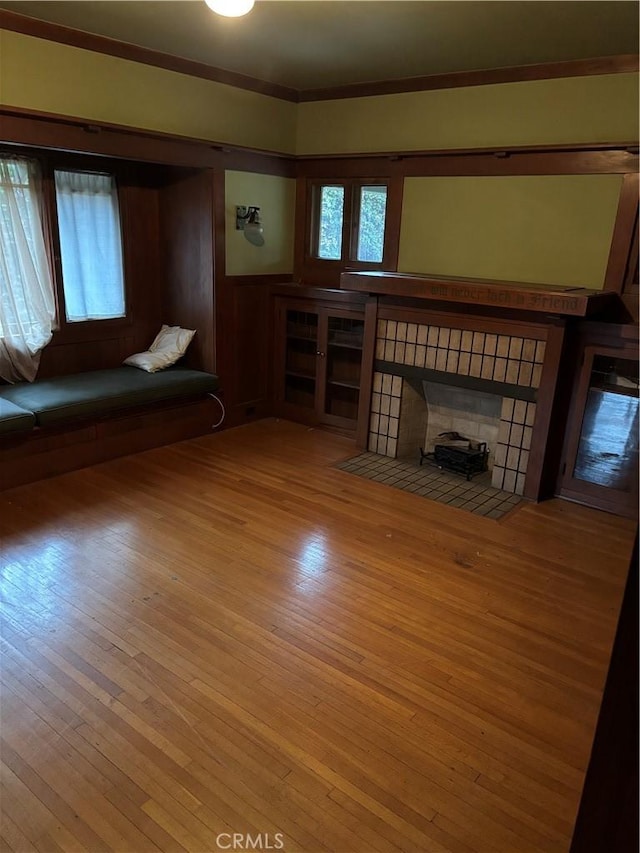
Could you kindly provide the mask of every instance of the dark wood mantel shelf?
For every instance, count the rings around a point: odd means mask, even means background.
[[[462,278],[451,278],[425,275],[372,271],[342,272],[340,279],[340,288],[389,296],[410,297],[431,300],[487,306],[504,309],[581,317],[590,316],[600,311],[616,297],[614,293],[577,288],[528,283]]]

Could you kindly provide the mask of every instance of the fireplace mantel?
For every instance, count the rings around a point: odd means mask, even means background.
[[[382,295],[418,298],[428,300],[486,306],[503,309],[578,317],[587,317],[598,313],[616,297],[615,293],[589,290],[585,288],[554,286],[541,284],[462,278],[374,271],[342,272],[340,279],[340,288]]]

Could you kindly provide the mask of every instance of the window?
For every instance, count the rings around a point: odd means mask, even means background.
[[[343,186],[332,186],[326,185],[321,187],[320,192],[319,230],[318,241],[318,258],[338,260],[342,257],[342,237],[344,213],[344,197],[345,191]]]
[[[54,176],[66,320],[70,322],[116,318],[126,316],[121,235],[116,184],[113,175],[87,172],[56,170]]]
[[[7,381],[34,380],[39,364],[40,352],[51,339],[56,313],[54,286],[48,259],[42,213],[42,197],[38,164],[30,159],[9,157],[0,159],[0,377]]]
[[[386,214],[387,186],[361,186],[360,191],[358,226],[358,239],[356,260],[375,263],[382,263],[383,257]]]
[[[321,261],[334,261],[351,264],[355,263],[367,267],[374,265],[382,266],[385,254],[385,239],[387,223],[387,206],[388,186],[386,180],[374,180],[348,179],[334,182],[314,183],[311,195],[312,209],[311,257]]]

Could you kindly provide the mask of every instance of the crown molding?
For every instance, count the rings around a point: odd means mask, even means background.
[[[573,77],[634,72],[639,70],[640,57],[636,54],[556,62],[482,70],[447,73],[366,83],[359,83],[338,87],[303,90],[298,93],[300,102],[366,97],[411,92],[540,80]]]
[[[240,88],[294,103],[298,101],[298,93],[295,89],[261,80],[239,73],[222,69],[203,63],[120,41],[103,36],[89,33],[5,10],[0,10],[0,28],[11,31],[152,66]]]

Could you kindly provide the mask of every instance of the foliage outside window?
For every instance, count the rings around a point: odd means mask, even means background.
[[[345,190],[343,186],[332,186],[326,185],[321,187],[320,194],[318,249],[318,257],[323,259],[338,260],[342,257],[342,237],[344,213],[344,200]]]
[[[382,263],[384,251],[384,240],[386,216],[387,186],[361,186],[360,191],[358,229],[358,243],[356,260],[375,263]]]
[[[323,183],[315,186],[312,198],[313,212],[312,216],[311,255],[321,261],[333,261],[361,264],[365,266],[381,266],[384,258],[387,198],[388,188],[386,182],[363,181],[358,179]]]

